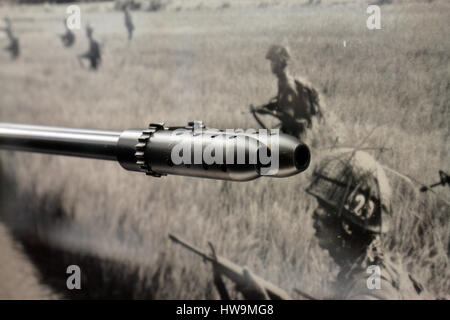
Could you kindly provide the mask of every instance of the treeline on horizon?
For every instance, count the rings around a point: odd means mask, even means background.
[[[31,4],[50,3],[71,3],[90,2],[112,2],[115,0],[10,0],[5,2],[9,3],[27,4]]]

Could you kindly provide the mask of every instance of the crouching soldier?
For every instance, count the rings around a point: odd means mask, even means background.
[[[390,230],[392,226],[391,189],[384,171],[377,161],[365,152],[346,149],[342,149],[325,156],[314,169],[312,182],[306,191],[317,199],[317,206],[313,214],[314,227],[320,248],[325,249],[340,268],[335,284],[335,294],[331,299],[387,299],[391,300],[408,299],[432,299],[431,295],[425,291],[422,285],[404,268],[402,264],[383,252],[381,244],[381,236]],[[238,288],[247,298],[267,298],[268,296],[263,287],[249,274],[247,278],[248,285]],[[221,295],[226,297],[223,284],[220,280],[220,269],[214,268],[215,283]]]
[[[298,137],[301,139],[306,137],[306,129],[312,127],[312,117],[316,116],[322,119],[322,115],[318,93],[313,87],[305,82],[294,78],[288,71],[288,63],[290,59],[290,54],[288,48],[280,45],[272,45],[269,49],[266,55],[266,59],[270,60],[272,73],[277,77],[278,83],[278,94],[266,104],[251,111],[261,114],[271,115],[279,119],[281,123],[281,132]]]
[[[428,299],[421,284],[412,277],[400,262],[383,252],[381,245],[381,237],[392,229],[392,213],[391,202],[392,192],[386,175],[380,164],[366,152],[342,149],[325,156],[313,172],[313,181],[306,191],[317,199],[318,205],[313,214],[314,228],[321,248],[327,251],[340,268],[335,284],[335,299],[387,299],[391,300],[406,299]]]

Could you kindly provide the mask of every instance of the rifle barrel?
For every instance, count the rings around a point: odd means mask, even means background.
[[[296,288],[294,288],[294,291],[305,298],[309,300],[317,300],[317,299],[310,295]]]
[[[124,169],[141,172],[157,177],[169,174],[221,180],[242,181],[249,181],[265,175],[275,177],[288,177],[304,171],[309,166],[310,154],[308,147],[292,137],[280,134],[278,140],[269,135],[261,135],[235,130],[228,131],[205,128],[201,122],[192,122],[184,127],[165,127],[161,124],[151,124],[147,129],[130,129],[122,131],[66,128],[7,123],[0,123],[0,149],[34,152],[114,161],[118,161]],[[272,152],[279,155],[273,160],[279,160],[274,173],[268,173],[272,163],[263,160],[273,161],[264,156]]]
[[[213,261],[213,259],[207,255],[205,254],[199,249],[191,245],[190,245],[186,242],[171,234],[169,234],[169,238],[174,242],[179,244],[192,252],[196,254],[209,261]]]
[[[217,256],[215,259],[207,255],[200,250],[184,241],[170,234],[169,233],[169,238],[174,242],[179,244],[210,262],[216,263],[218,268],[222,274],[234,282],[238,285],[243,286],[247,285],[247,280],[244,276],[244,269],[240,266],[234,263],[223,257]],[[273,284],[260,277],[256,275],[253,275],[254,280],[264,288],[272,299],[280,300],[291,300],[290,296],[283,290],[279,288]]]
[[[120,136],[120,132],[114,131],[98,130],[76,129],[27,125],[18,125],[6,123],[0,123],[0,148],[21,151],[37,152],[61,155],[81,157],[117,161],[117,144]]]

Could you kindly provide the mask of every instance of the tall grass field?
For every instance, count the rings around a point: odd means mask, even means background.
[[[369,30],[366,25],[368,1],[327,1],[317,5],[304,5],[304,1],[199,1],[170,1],[158,11],[139,10],[131,12],[136,29],[133,40],[128,41],[122,12],[114,10],[114,2],[80,4],[83,29],[77,31],[74,47],[64,48],[57,35],[65,32],[62,23],[68,5],[0,5],[0,16],[10,16],[21,46],[21,56],[13,62],[5,51],[0,51],[0,122],[117,130],[144,128],[151,122],[163,122],[167,125],[184,125],[193,120],[203,120],[207,126],[217,128],[258,128],[248,111],[249,104],[260,105],[277,93],[277,84],[265,55],[270,45],[275,43],[289,46],[292,56],[289,68],[295,76],[309,81],[320,91],[327,121],[313,129],[311,144],[313,167],[326,149],[336,146],[364,148],[385,167],[393,190],[394,229],[382,239],[386,252],[401,258],[405,267],[436,297],[450,297],[449,239],[450,235],[449,210],[450,193],[448,187],[436,187],[433,192],[419,193],[420,183],[431,184],[439,180],[438,169],[449,170],[450,74],[450,4],[446,1],[398,1],[381,7],[381,30]],[[1,173],[0,214],[0,297],[39,298],[219,299],[212,281],[211,267],[196,256],[169,241],[168,234],[173,233],[208,251],[208,240],[214,244],[216,252],[282,288],[298,299],[293,289],[298,288],[321,299],[334,295],[333,284],[339,268],[315,240],[311,216],[318,202],[304,191],[311,180],[312,169],[287,179],[263,178],[243,183],[170,176],[155,178],[124,170],[115,162],[6,151],[0,152]],[[75,56],[86,51],[88,44],[83,27],[89,22],[94,29],[94,37],[101,44],[102,64],[96,73],[80,66]],[[82,290],[66,290],[66,268],[74,263],[82,269]],[[6,36],[0,33],[1,48],[8,44]]]

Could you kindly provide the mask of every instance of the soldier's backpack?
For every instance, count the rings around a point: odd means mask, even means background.
[[[309,112],[310,116],[316,116],[321,120],[323,120],[323,116],[319,100],[318,92],[311,86],[307,85],[303,85],[301,82],[296,79],[295,81],[297,92],[303,92],[308,99],[309,103],[309,108],[310,108]]]

